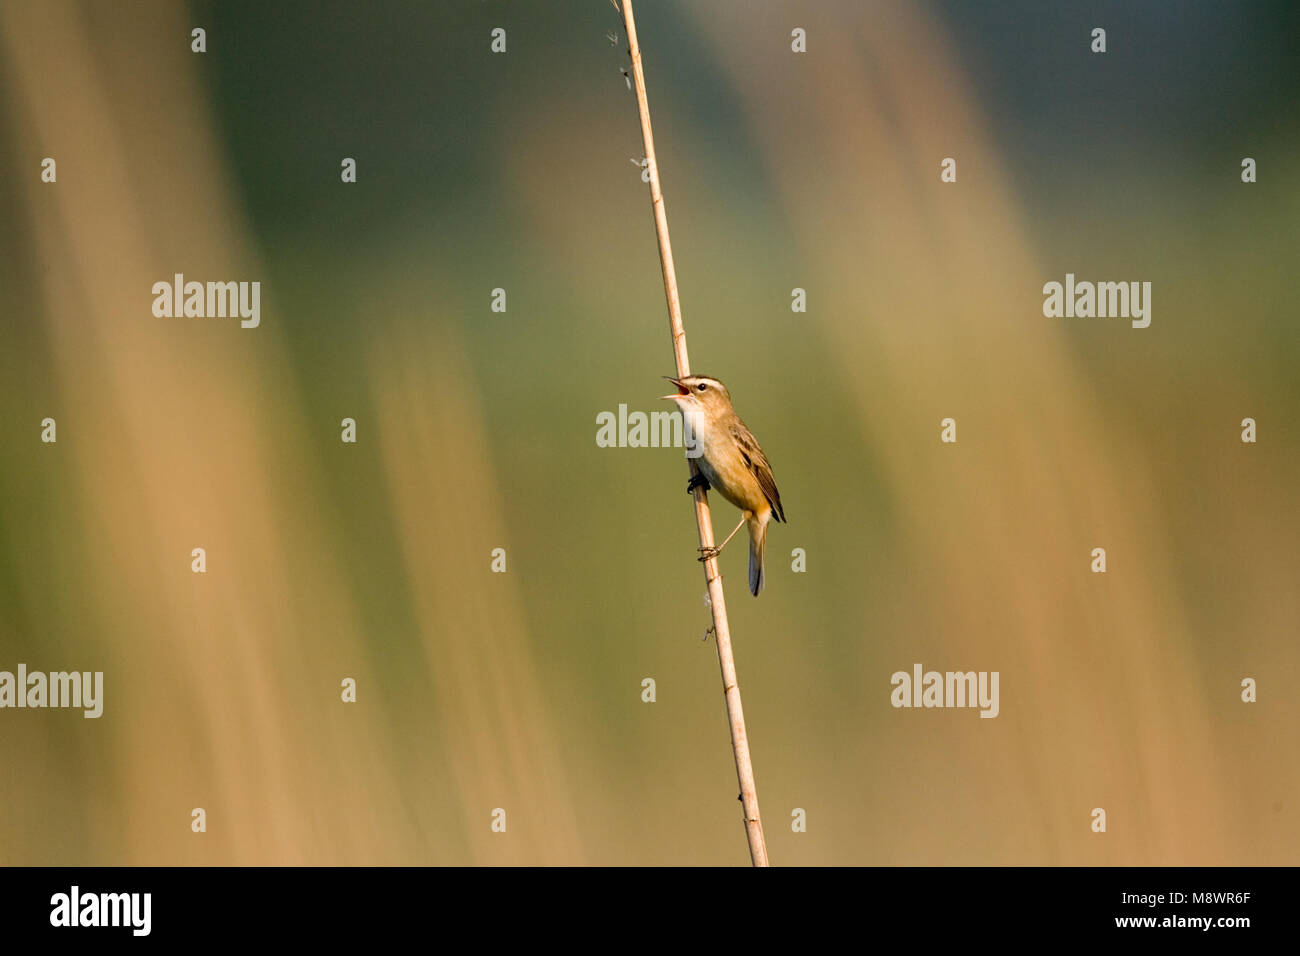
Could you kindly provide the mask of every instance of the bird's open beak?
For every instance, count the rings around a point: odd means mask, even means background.
[[[661,396],[661,400],[675,400],[682,396],[690,395],[689,391],[680,380],[668,376],[664,376],[665,379],[673,383],[678,389],[677,393],[671,395]]]

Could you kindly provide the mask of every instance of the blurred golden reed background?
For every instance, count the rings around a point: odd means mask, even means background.
[[[640,151],[621,23],[607,3],[79,4],[0,5],[0,279],[4,316],[0,369],[0,669],[105,671],[104,717],[48,709],[0,712],[0,862],[8,864],[740,864],[748,861],[703,585],[680,451],[596,447],[598,411],[654,408],[672,359]],[[724,554],[736,651],[770,855],[779,864],[1288,864],[1299,849],[1297,649],[1297,174],[1295,12],[1283,4],[1046,11],[1038,5],[735,2],[640,4],[638,21],[693,368],[723,378],[772,460],[791,524],[772,528],[768,590],[755,602],[744,593],[744,548]],[[928,669],[1001,671],[1001,714],[891,709],[889,675],[919,662]],[[1153,281],[1152,325],[1043,317],[1041,287],[1064,277]],[[151,285],[179,271],[194,279],[262,281],[262,323],[153,317]],[[1108,27],[1111,53],[1087,52],[1094,25]],[[357,157],[358,183],[339,183],[341,157]],[[1259,680],[1259,703],[1239,702],[1243,676]],[[1259,420],[1259,444],[1238,440],[1244,416]],[[1245,155],[1259,160],[1260,182],[1239,183]],[[191,27],[207,28],[208,53],[189,52]],[[944,156],[958,159],[958,184],[939,183]],[[341,418],[358,420],[358,444],[339,442]],[[808,289],[808,313],[790,313],[791,288]],[[58,420],[58,444],[38,441],[43,417]],[[358,680],[358,703],[339,702],[341,678]],[[495,26],[508,29],[508,53],[488,52]],[[790,53],[792,27],[808,30],[808,53]],[[1088,572],[1096,546],[1108,549],[1108,574]],[[938,442],[946,416],[959,422],[955,447]],[[1107,809],[1108,833],[1089,831],[1092,807]],[[208,573],[190,573],[192,548],[207,549]],[[807,549],[807,574],[789,572],[793,547]],[[494,547],[507,549],[508,573],[489,573]],[[57,184],[39,181],[44,156],[57,158]],[[191,808],[207,810],[207,833],[190,833]],[[490,832],[494,807],[507,809],[508,833]],[[508,312],[489,311],[494,287],[507,289]],[[808,833],[791,833],[793,808],[807,810]],[[640,701],[645,676],[657,679],[658,702]]]

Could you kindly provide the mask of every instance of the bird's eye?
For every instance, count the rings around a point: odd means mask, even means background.
[[[702,383],[697,386],[697,387],[699,391],[705,391],[707,387],[707,385],[703,383]]]

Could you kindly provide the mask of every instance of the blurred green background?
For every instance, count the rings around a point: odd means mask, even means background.
[[[0,862],[11,864],[747,864],[715,652],[680,451],[596,447],[598,412],[656,408],[673,362],[647,190],[631,162],[643,155],[620,18],[607,2],[0,4],[0,438],[0,669],[105,671],[105,716],[35,709],[0,711]],[[778,864],[1290,864],[1298,851],[1298,428],[1299,14],[1294,4],[641,2],[637,16],[693,369],[722,377],[771,459],[790,521],[769,534],[768,590],[756,601],[745,594],[743,545],[721,558],[769,852]],[[890,674],[925,668],[1001,672],[1001,716],[890,707]],[[1082,279],[1152,281],[1152,324],[1042,317],[1042,285],[1070,271]],[[262,324],[153,317],[151,284],[179,272],[194,280],[261,280]],[[1108,574],[1089,573],[1092,548],[1108,549]],[[736,512],[715,498],[717,531],[730,529]],[[939,420],[952,416],[959,443],[940,444]],[[358,183],[340,183],[341,158],[357,159]],[[358,680],[358,703],[339,702],[342,678]],[[190,573],[192,548],[207,548],[208,573]],[[39,442],[44,417],[58,420],[58,444]],[[1239,701],[1245,676],[1259,681],[1259,703]],[[958,160],[958,183],[940,183],[942,158]],[[44,156],[57,159],[58,184],[39,181]],[[1244,156],[1258,160],[1259,182],[1239,181]],[[1107,29],[1108,53],[1089,52],[1094,26]],[[1239,441],[1245,416],[1258,420],[1258,444]],[[1107,809],[1108,833],[1089,831],[1093,807]],[[358,421],[356,445],[339,441],[344,416]],[[507,53],[489,52],[492,28],[507,30]],[[792,288],[807,289],[808,312],[790,312]],[[193,807],[207,810],[207,833],[189,832]],[[207,53],[189,51],[194,26],[207,29]],[[507,574],[489,572],[495,547],[507,549]],[[641,702],[642,678],[657,680],[658,702]],[[807,30],[807,53],[790,52],[793,28]],[[794,547],[807,550],[807,573],[790,572]],[[507,833],[490,832],[495,807],[507,809]],[[791,833],[792,809],[807,811],[807,833]]]

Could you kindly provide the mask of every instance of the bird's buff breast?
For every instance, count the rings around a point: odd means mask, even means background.
[[[715,430],[703,424],[698,414],[692,414],[690,423],[701,454],[696,460],[699,468],[714,490],[740,510],[756,511],[755,502],[749,500],[747,485],[754,482],[734,442],[727,436],[719,436]]]

